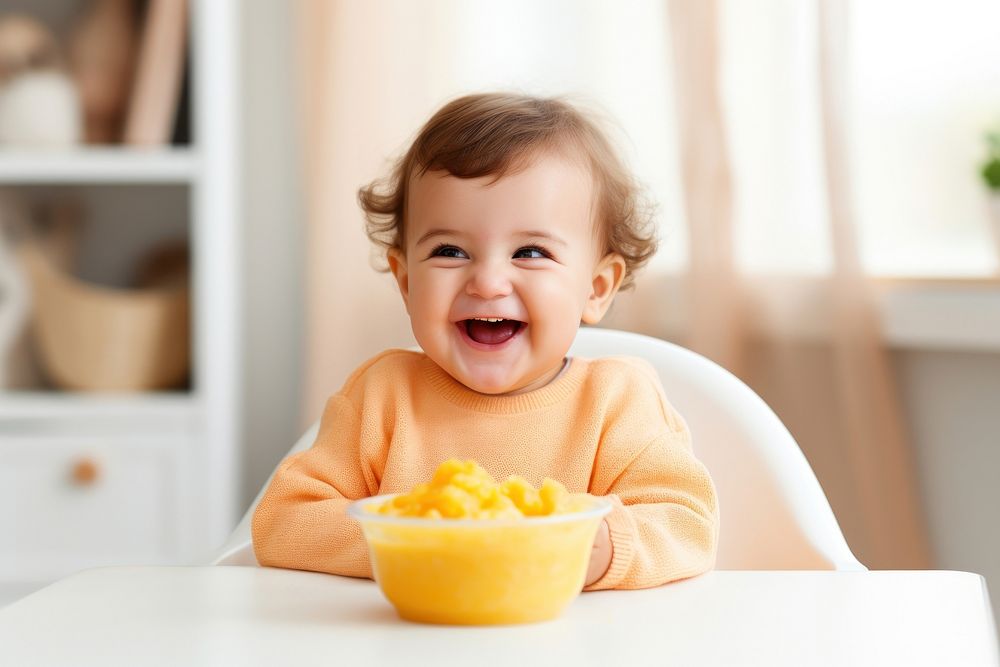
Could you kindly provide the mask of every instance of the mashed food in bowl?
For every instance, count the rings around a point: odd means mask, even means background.
[[[369,497],[355,502],[347,511],[360,523],[370,549],[374,578],[402,617],[419,622],[462,624],[526,623],[556,618],[581,590],[598,524],[611,508],[609,501],[583,493],[570,493],[557,480],[545,479],[537,490],[526,480],[515,475],[498,484],[477,462],[453,460],[442,462],[430,482],[416,485],[408,494]]]
[[[419,484],[408,493],[399,495],[375,508],[382,515],[405,517],[471,519],[504,519],[552,515],[578,511],[585,506],[586,500],[568,492],[563,484],[545,477],[539,489],[535,489],[526,479],[514,475],[498,485],[491,475],[473,460],[450,459],[440,464],[430,483]]]

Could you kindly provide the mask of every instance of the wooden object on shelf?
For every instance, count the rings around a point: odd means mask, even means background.
[[[146,12],[134,82],[124,132],[124,143],[141,146],[160,146],[169,142],[178,108],[185,59],[187,27],[187,0],[150,0]]]
[[[37,244],[26,244],[19,253],[29,275],[35,294],[34,324],[41,360],[51,379],[62,388],[97,391],[146,391],[173,388],[185,380],[190,368],[189,311],[189,291],[186,279],[179,283],[172,279],[171,284],[161,288],[131,289],[111,288],[85,283],[62,271]]]
[[[81,99],[85,142],[92,144],[115,143],[121,139],[125,110],[132,84],[137,43],[136,27],[137,19],[133,0],[92,0],[83,17],[73,32],[69,47],[70,68]]]

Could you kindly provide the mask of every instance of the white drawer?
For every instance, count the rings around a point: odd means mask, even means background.
[[[74,437],[20,437],[0,436],[0,579],[50,579],[91,566],[174,562],[178,558],[180,521],[178,483],[185,449],[190,443],[178,438]]]

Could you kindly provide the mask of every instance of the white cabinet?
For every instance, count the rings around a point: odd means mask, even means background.
[[[171,563],[183,559],[180,500],[183,496],[184,452],[188,450],[188,437],[86,435],[80,434],[59,437],[39,436],[4,437],[0,442],[4,454],[0,473],[0,574],[12,580],[44,582],[53,576],[64,576],[84,567],[133,563]]]
[[[113,268],[149,241],[176,233],[183,234],[190,248],[192,372],[188,386],[177,391],[123,394],[98,394],[45,388],[0,392],[0,604],[79,569],[110,564],[180,564],[204,562],[223,541],[237,518],[240,361],[239,228],[237,222],[237,57],[238,3],[234,0],[190,0],[191,144],[143,150],[112,146],[53,152],[0,149],[0,188],[22,192],[35,199],[69,191],[82,198],[101,220],[89,228],[85,242],[97,246],[97,263]],[[80,4],[56,0],[38,3],[41,15],[76,11]]]

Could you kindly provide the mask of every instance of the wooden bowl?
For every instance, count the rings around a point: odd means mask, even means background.
[[[161,288],[123,289],[89,284],[63,271],[37,245],[25,244],[18,253],[31,282],[33,294],[33,322],[42,364],[53,382],[62,388],[78,390],[122,392],[160,390],[176,387],[187,378],[190,367],[190,296],[187,281],[172,281]]]

